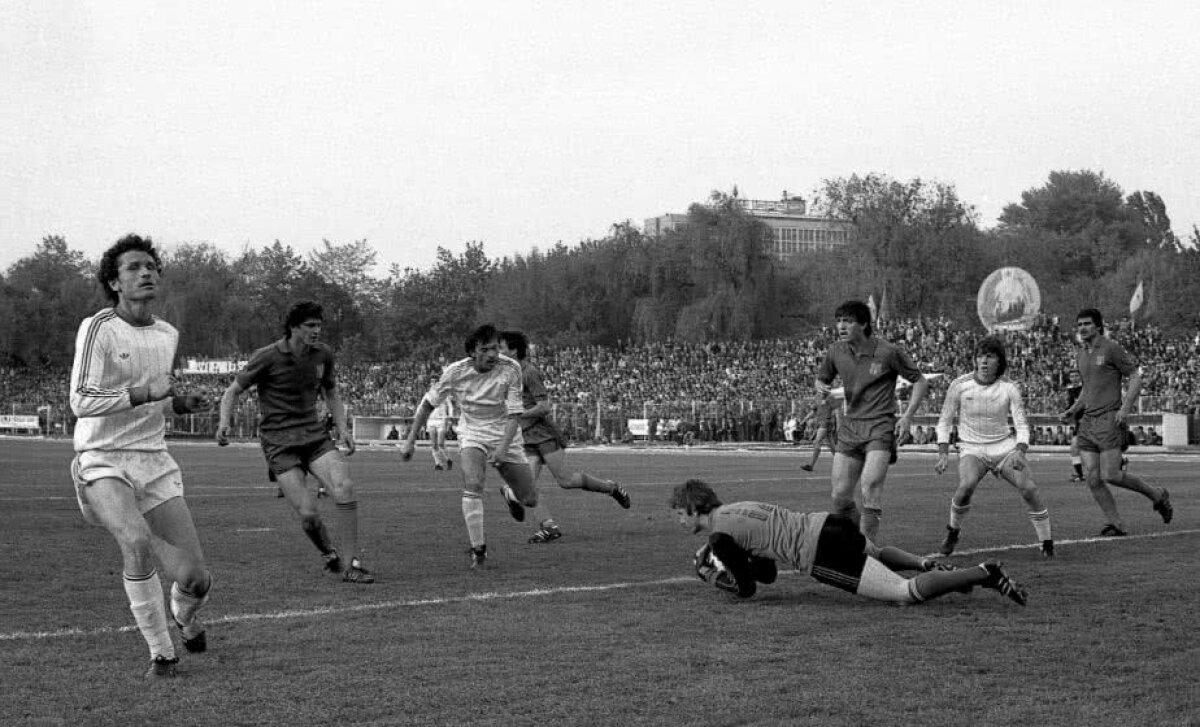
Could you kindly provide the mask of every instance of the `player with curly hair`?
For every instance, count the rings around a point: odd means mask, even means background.
[[[817,581],[875,600],[906,604],[920,603],[955,591],[966,592],[977,586],[993,589],[1022,606],[1027,602],[1027,592],[1005,573],[1000,563],[986,562],[964,569],[950,569],[929,558],[923,558],[892,546],[878,547],[862,534],[850,517],[826,512],[801,513],[767,503],[748,501],[725,505],[707,483],[694,478],[674,488],[669,503],[680,524],[694,534],[708,533],[707,541],[693,559],[698,577],[715,586],[745,599],[755,594],[758,583],[773,583],[780,565],[811,575]],[[907,579],[895,571],[919,571],[918,575]]]

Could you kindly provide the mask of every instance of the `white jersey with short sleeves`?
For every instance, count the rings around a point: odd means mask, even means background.
[[[78,420],[74,433],[74,449],[78,452],[90,450],[124,450],[165,451],[165,412],[171,405],[171,398],[131,407],[129,388],[149,385],[154,380],[171,374],[178,340],[178,331],[170,324],[156,317],[149,326],[133,326],[122,319],[110,307],[82,321],[77,334],[70,386],[70,405]]]
[[[502,438],[511,416],[521,414],[524,410],[521,396],[522,384],[520,365],[516,360],[500,354],[497,364],[490,371],[480,372],[475,369],[473,359],[467,358],[451,364],[444,369],[439,380],[424,397],[435,410],[451,396],[458,404],[461,411],[457,429],[459,438],[488,443],[498,443]],[[519,427],[513,443],[522,443]]]
[[[1011,415],[1017,443],[1029,443],[1030,431],[1019,386],[1013,382],[1002,378],[988,385],[980,384],[973,373],[957,377],[949,387],[937,426],[937,443],[949,443],[952,426],[956,417],[958,421],[959,440],[972,444],[989,444],[1003,441],[1011,436],[1009,421]]]

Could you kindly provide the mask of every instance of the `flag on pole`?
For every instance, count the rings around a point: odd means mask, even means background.
[[[874,295],[870,294],[867,302],[870,312],[871,318],[871,322],[874,323],[877,318],[877,307]]]
[[[1131,298],[1129,305],[1130,317],[1134,316],[1144,303],[1144,293],[1143,282],[1139,279],[1137,286]]]

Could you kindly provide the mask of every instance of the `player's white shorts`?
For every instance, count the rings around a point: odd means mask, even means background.
[[[975,444],[959,441],[959,457],[970,456],[976,458],[985,466],[987,470],[998,476],[1001,468],[1017,449],[1017,442],[1014,436],[997,442],[985,444]]]
[[[72,476],[80,509],[86,522],[97,525],[101,524],[82,493],[91,483],[103,478],[115,478],[123,481],[133,489],[139,511],[143,514],[172,498],[183,496],[183,487],[180,469],[168,451],[121,451],[89,450],[77,454],[72,463]]]
[[[442,419],[443,420],[428,420],[425,425],[427,433],[431,436],[433,436],[435,432],[439,431],[444,433],[448,431],[446,420]]]
[[[503,462],[517,464],[529,464],[524,451],[524,443],[522,437],[518,434],[510,444],[505,454],[498,459]],[[472,438],[470,435],[461,435],[459,442],[459,451],[474,448],[482,451],[487,455],[495,450],[495,444]]]

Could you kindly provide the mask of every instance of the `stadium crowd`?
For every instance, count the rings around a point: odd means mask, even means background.
[[[835,333],[830,326],[805,336],[788,339],[699,343],[665,342],[578,347],[535,345],[532,358],[542,367],[565,430],[574,438],[622,438],[627,417],[651,420],[652,436],[714,440],[780,440],[811,407],[816,369]],[[1133,326],[1122,320],[1110,326],[1109,333],[1143,364],[1143,411],[1174,412],[1200,418],[1200,331],[1190,336],[1168,336],[1154,326]],[[1030,413],[1055,414],[1066,407],[1065,390],[1076,352],[1071,329],[1064,330],[1056,318],[1044,317],[1031,330],[1005,333],[1009,354],[1009,377],[1022,384]],[[431,380],[449,360],[352,361],[339,360],[341,396],[353,414],[404,418],[411,415]],[[960,329],[944,318],[919,317],[881,322],[876,334],[901,344],[932,381],[921,413],[937,415],[948,383],[957,375],[972,369],[971,352],[984,331]],[[56,367],[11,367],[0,368],[0,413],[34,414],[48,404],[54,417],[69,417],[66,368]],[[232,375],[184,375],[188,389],[218,399]],[[1057,432],[1036,430],[1036,437],[1053,441]]]

